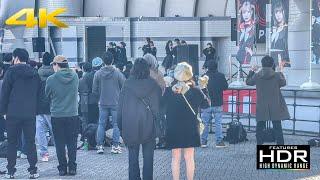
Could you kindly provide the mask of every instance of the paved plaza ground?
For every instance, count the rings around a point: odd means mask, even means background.
[[[230,145],[226,148],[214,148],[213,135],[210,135],[211,142],[207,149],[196,148],[196,175],[195,179],[208,180],[252,180],[260,180],[264,179],[273,180],[309,179],[316,180],[320,179],[320,148],[311,148],[311,170],[303,171],[275,170],[256,170],[256,145],[254,133],[249,133],[248,137],[249,141],[240,144]],[[105,154],[101,155],[97,155],[95,151],[87,151],[79,150],[77,158],[78,166],[78,174],[74,177],[59,177],[56,167],[57,165],[57,160],[55,157],[54,148],[50,146],[50,154],[51,152],[50,162],[45,163],[40,161],[38,164],[41,179],[94,179],[115,180],[128,179],[128,155],[126,149],[122,155],[114,155],[110,154],[110,148],[106,149]],[[155,150],[154,175],[154,179],[165,180],[171,179],[171,171],[170,167],[171,157],[170,151],[164,150]],[[26,170],[28,166],[27,160],[20,158],[17,162],[17,169],[16,178],[27,178],[28,174]],[[285,136],[286,144],[305,144],[310,137],[292,136]],[[0,170],[5,169],[6,163],[6,159],[0,159]],[[185,172],[184,164],[183,166],[181,174]],[[185,175],[180,178],[185,179]],[[4,178],[3,174],[0,179]]]

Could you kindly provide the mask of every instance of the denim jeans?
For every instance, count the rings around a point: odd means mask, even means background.
[[[27,153],[26,147],[25,138],[23,130],[21,131],[21,135],[19,136],[17,141],[18,143],[17,147],[17,151],[19,151],[24,154],[26,155]]]
[[[104,145],[105,135],[105,130],[107,122],[109,116],[113,117],[111,118],[110,118],[113,128],[113,140],[112,144],[115,146],[119,145],[120,133],[117,122],[117,106],[99,106],[99,120],[97,132],[97,137],[96,142],[97,140],[97,145]]]
[[[52,116],[43,114],[41,115],[37,115],[36,118],[36,136],[37,142],[39,146],[40,156],[42,156],[48,153],[48,144],[47,133],[49,130],[52,135],[52,132],[51,117]]]
[[[201,137],[201,142],[206,144],[209,132],[209,128],[212,118],[212,114],[214,115],[215,121],[215,135],[216,143],[218,143],[222,141],[223,140],[222,125],[222,118],[223,106],[218,106],[214,107],[210,107],[205,109],[201,109],[201,115],[205,128]]]

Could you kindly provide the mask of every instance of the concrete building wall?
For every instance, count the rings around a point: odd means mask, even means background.
[[[126,13],[126,0],[91,0],[89,1],[85,1],[84,6],[84,16],[87,17],[94,17],[98,16],[107,17],[125,17]]]
[[[79,17],[83,16],[83,0],[38,0],[39,2],[39,7],[43,8],[47,8],[48,12],[51,12],[57,9],[58,8],[65,8],[68,10],[64,13],[59,15],[60,16],[68,16]]]
[[[205,17],[209,15],[210,14],[214,16],[225,16],[225,13],[224,15],[227,0],[201,0],[199,1],[198,2],[197,9],[196,13],[197,12],[196,16],[199,17]]]
[[[130,17],[137,17],[141,16],[150,17],[159,17],[161,16],[162,0],[129,0],[128,3],[128,14],[126,14]]]
[[[310,50],[310,1],[290,0],[289,3],[289,24],[288,45],[289,53],[292,65],[292,67],[287,70],[286,76],[288,79],[288,84],[293,85],[300,85],[308,80],[309,74]],[[320,65],[312,65],[313,76],[313,80],[320,83]]]
[[[166,0],[164,17],[173,17],[176,15],[178,15],[184,17],[193,17],[194,15],[195,10],[196,0]]]

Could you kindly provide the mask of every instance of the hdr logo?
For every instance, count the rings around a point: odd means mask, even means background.
[[[6,20],[6,25],[13,26],[25,26],[28,28],[32,28],[38,24],[38,22],[34,15],[35,10],[30,8],[26,8],[21,10]],[[65,8],[59,8],[52,12],[51,13],[47,13],[47,9],[43,8],[39,8],[39,28],[46,28],[47,26],[48,21],[60,28],[66,28],[69,26],[64,23],[58,20],[56,16],[63,13],[67,11],[67,9]],[[19,20],[24,14],[25,16],[25,20]]]
[[[281,146],[273,145],[258,145],[257,148],[257,169],[310,169],[310,146],[308,145],[285,145]]]

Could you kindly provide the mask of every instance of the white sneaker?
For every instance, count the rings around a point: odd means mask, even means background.
[[[17,158],[20,158],[21,156],[22,151],[21,153],[21,151],[17,151]]]
[[[45,154],[41,157],[41,161],[44,162],[48,162],[49,160],[49,154],[47,153]]]
[[[29,179],[38,179],[40,175],[37,173],[33,174],[31,174],[29,175]]]
[[[97,154],[103,154],[104,152],[104,148],[101,144],[101,146],[97,146]]]
[[[118,153],[118,154],[122,154],[122,148],[118,145],[116,148],[116,149]]]
[[[20,158],[23,159],[27,159],[27,155],[23,153],[21,153]]]
[[[6,179],[14,179],[14,174],[8,174],[8,172],[5,176]]]
[[[121,148],[118,144],[118,146],[113,146],[112,144],[111,153],[114,154],[121,154],[122,152]]]

